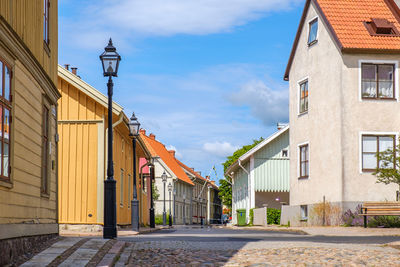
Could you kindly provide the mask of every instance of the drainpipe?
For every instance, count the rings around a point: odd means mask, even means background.
[[[114,128],[118,125],[123,121],[123,113],[121,112],[119,116],[119,120],[112,125],[112,128]]]
[[[250,205],[250,192],[251,188],[250,179],[250,173],[242,166],[241,161],[242,160],[238,159],[238,164],[240,168],[244,170],[244,171],[247,175],[248,180],[248,194],[247,198],[248,198],[246,210],[246,219],[247,223],[249,223]]]

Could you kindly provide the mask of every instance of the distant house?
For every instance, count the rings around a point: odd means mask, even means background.
[[[394,185],[376,184],[376,178],[372,173],[380,163],[375,154],[398,145],[400,126],[399,64],[400,56],[400,9],[394,0],[362,0],[358,1],[340,0],[307,0],[284,77],[289,82],[290,92],[290,174],[291,178],[290,205],[282,210],[282,223],[290,221],[292,225],[305,224],[320,224],[321,220],[315,221],[314,206],[326,200],[342,210],[353,209],[362,201],[395,201],[398,187]]]
[[[171,213],[173,217],[173,224],[187,224],[191,223],[191,203],[194,184],[179,164],[175,156],[175,151],[166,149],[165,145],[156,140],[156,136],[153,134],[146,135],[146,131],[142,129],[140,132],[140,136],[147,148],[150,152],[154,166],[155,178],[154,186],[158,189],[159,197],[154,203],[155,215],[160,217],[163,213],[164,207],[164,199],[166,204],[166,212],[168,215],[170,210],[169,208],[171,204]],[[164,194],[164,185],[162,181],[162,176],[165,171],[167,178],[165,186],[165,197]],[[172,187],[172,191],[171,198],[169,197],[168,186],[170,183]]]
[[[101,230],[104,220],[104,183],[107,171],[107,152],[108,98],[93,87],[88,84],[74,73],[63,67],[58,66],[58,88],[62,96],[58,103],[58,113],[59,149],[58,158],[59,162],[58,197],[58,217],[61,227],[71,229],[75,228],[82,229]],[[113,149],[114,177],[116,185],[117,225],[131,225],[131,202],[133,194],[133,157],[132,140],[129,136],[128,119],[121,106],[114,102],[112,106],[113,114]],[[139,167],[137,173],[137,189],[140,206],[140,223],[149,225],[149,217],[147,195],[140,190]],[[137,162],[135,166],[139,166],[139,158],[150,158],[150,154],[139,137],[136,148]]]
[[[289,204],[289,191],[290,187],[289,180],[289,126],[284,126],[271,136],[264,140],[239,158],[238,160],[227,169],[225,175],[232,178],[232,215],[233,223],[237,224],[237,210],[242,209],[246,210],[247,223],[249,221],[249,215],[250,209],[258,207],[259,208],[265,206],[272,208],[280,209],[282,204]]]
[[[220,197],[219,196],[219,192],[220,192],[219,188],[215,183],[214,181],[211,181],[208,186],[208,203],[207,201],[208,206],[207,211],[208,209],[209,214],[207,215],[209,224],[218,224],[223,222],[221,222],[222,216],[222,201]]]
[[[18,258],[21,252],[58,234],[57,213],[57,117],[56,106],[60,95],[56,88],[57,78],[58,43],[58,9],[56,0],[47,0],[43,1],[0,1],[0,249],[0,266],[6,266],[12,261]]]

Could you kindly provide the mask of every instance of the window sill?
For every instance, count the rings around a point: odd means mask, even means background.
[[[300,219],[300,222],[307,222],[308,220],[308,218],[304,218]]]
[[[300,113],[298,113],[298,117],[304,116],[304,115],[308,114],[308,110]]]
[[[308,180],[309,178],[309,176],[304,176],[306,177],[298,177],[298,180]]]
[[[0,186],[3,187],[10,189],[13,188],[13,182],[12,184],[11,180],[8,180],[0,179]]]
[[[318,40],[317,39],[307,44],[308,46],[309,47],[310,47],[316,44],[317,42],[318,44]]]
[[[47,193],[45,193],[41,192],[41,196],[42,198],[46,198],[49,199],[50,197],[51,196]]]
[[[395,98],[374,98],[362,97],[362,99],[361,97],[362,101],[397,101],[397,99]]]

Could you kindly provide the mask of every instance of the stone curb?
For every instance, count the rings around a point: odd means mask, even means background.
[[[121,241],[117,241],[103,258],[97,266],[98,267],[109,267],[113,266],[115,261],[116,261],[117,256],[119,256],[125,246],[125,242]]]
[[[257,230],[269,232],[273,232],[292,233],[296,233],[302,235],[311,235],[305,231],[297,229],[281,228],[273,228],[255,227],[244,227],[232,226],[227,227],[230,228],[233,230]]]

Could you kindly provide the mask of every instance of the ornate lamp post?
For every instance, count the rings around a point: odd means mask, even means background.
[[[172,184],[170,183],[168,184],[169,198],[169,224],[170,228],[172,226],[172,222],[171,207],[171,203],[172,199],[171,198],[172,188]]]
[[[140,124],[135,116],[133,112],[131,119],[130,117],[129,130],[130,134],[128,135],[132,138],[133,164],[133,198],[131,202],[131,216],[132,230],[138,232],[139,230],[139,201],[137,198],[136,177],[137,174],[136,169],[136,139],[138,135],[140,126]]]
[[[104,182],[104,217],[103,238],[108,239],[117,238],[116,219],[116,181],[114,180],[113,159],[113,140],[112,117],[112,105],[113,85],[112,76],[117,77],[119,63],[121,59],[120,55],[116,52],[116,48],[113,46],[111,38],[104,52],[99,56],[102,63],[103,70],[103,74],[105,77],[109,77],[107,85],[108,91],[108,147],[107,178]]]
[[[162,179],[164,192],[163,203],[163,224],[165,227],[166,223],[166,188],[167,176],[165,171],[164,171],[161,177]]]

